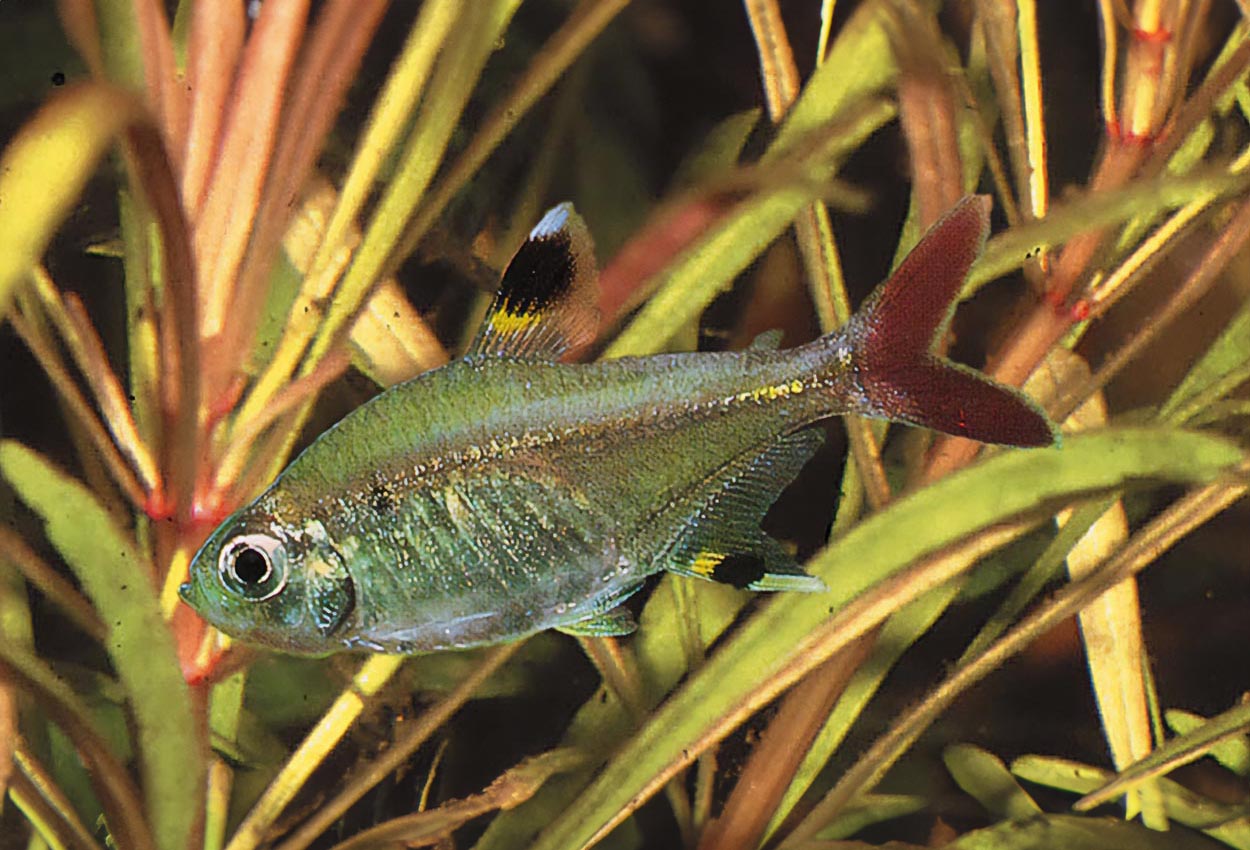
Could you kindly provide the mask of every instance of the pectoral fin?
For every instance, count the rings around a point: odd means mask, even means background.
[[[591,636],[595,637],[622,636],[633,633],[636,629],[637,625],[630,611],[621,605],[610,610],[564,626],[557,627],[558,631],[574,636]]]
[[[598,325],[598,278],[591,237],[585,225],[569,203],[563,203],[549,210],[511,260],[502,278],[499,289],[468,353],[556,359],[569,350],[593,340]]]

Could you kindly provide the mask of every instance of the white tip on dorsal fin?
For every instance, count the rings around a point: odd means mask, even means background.
[[[571,214],[576,216],[571,202],[563,202],[547,211],[542,218],[531,230],[528,239],[540,239],[556,235],[559,231],[567,226]]]
[[[592,243],[587,227],[567,201],[549,210],[531,231],[527,240],[513,257],[504,273],[497,293],[468,353],[472,355],[494,355],[556,360],[567,351],[593,340],[598,324],[598,278]]]

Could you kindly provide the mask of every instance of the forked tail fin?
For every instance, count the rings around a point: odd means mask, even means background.
[[[965,197],[926,233],[889,279],[874,292],[848,326],[844,341],[851,344],[853,371],[868,415],[900,421],[985,442],[1022,446],[1048,446],[1056,441],[1056,429],[1038,407],[1016,390],[997,383],[978,372],[932,353],[935,340],[946,328],[970,266],[981,251],[988,231],[990,200],[986,195]]]

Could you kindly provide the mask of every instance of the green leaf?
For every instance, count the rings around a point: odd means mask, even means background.
[[[94,83],[71,87],[47,103],[19,132],[0,157],[0,319],[5,315],[14,288],[23,282],[42,255],[57,227],[75,204],[87,180],[116,136],[142,113],[136,100],[120,90],[103,84]]]
[[[1250,775],[1250,742],[1244,734],[1239,734],[1215,743],[1210,747],[1209,754],[1222,766],[1240,776]],[[1190,712],[1173,709],[1165,712],[1164,716],[1169,728],[1181,736],[1196,730],[1208,722],[1208,718]]]
[[[869,794],[858,798],[847,806],[845,810],[820,833],[820,838],[835,841],[851,837],[864,828],[889,820],[898,818],[924,810],[928,804],[926,797],[914,795],[899,795]]]
[[[1042,810],[1037,804],[1020,786],[1000,759],[987,751],[969,744],[956,744],[945,749],[943,759],[952,776],[961,789],[972,796],[990,813],[1001,819],[1019,821],[1041,814]]]
[[[729,288],[734,278],[788,227],[798,213],[820,195],[821,181],[831,178],[834,168],[809,161],[805,165],[816,172],[811,179],[753,196],[716,224],[661,274],[655,294],[604,352],[608,358],[655,353],[683,326],[701,313],[720,292]],[[851,116],[820,151],[813,151],[811,159],[829,160],[851,151],[896,114],[892,105],[884,101],[872,101]]]
[[[183,680],[172,637],[160,614],[158,596],[146,565],[127,536],[114,526],[109,514],[81,484],[26,447],[12,440],[0,442],[0,470],[23,502],[44,520],[49,540],[62,555],[109,627],[106,647],[129,698],[136,722],[146,805],[158,847],[164,850],[185,849],[202,799],[203,755],[196,731],[189,690]]]
[[[681,187],[693,187],[705,180],[713,180],[723,176],[738,161],[751,133],[759,123],[761,111],[758,107],[741,112],[732,114],[715,125],[688,156],[679,164],[672,181],[673,185]]]
[[[592,842],[634,804],[656,792],[674,773],[809,671],[910,600],[897,597],[868,611],[843,607],[877,583],[902,573],[908,566],[983,529],[1073,496],[1109,490],[1141,478],[1194,482],[1209,480],[1242,459],[1241,451],[1228,442],[1211,436],[1158,429],[1110,429],[1069,438],[1063,447],[1003,453],[913,493],[859,524],[838,542],[819,553],[807,566],[830,585],[830,592],[775,597],[676,691],[623,747],[588,788],[549,827],[533,846],[539,850],[560,850]]]
[[[1250,822],[1245,818],[1243,806],[1218,803],[1193,792],[1170,779],[1164,778],[1158,781],[1167,817],[1170,821],[1195,828],[1228,845],[1243,850],[1250,850]],[[1115,776],[1113,772],[1077,762],[1045,756],[1029,755],[1015,759],[1010,766],[1011,772],[1019,778],[1042,785],[1080,794],[1086,794],[1103,786]]]
[[[639,628],[633,647],[648,698],[657,704],[688,671],[690,653],[684,644],[694,639],[699,657],[732,622],[753,594],[726,585],[699,582],[694,584],[676,575],[666,574],[652,594],[640,617]]]
[[[1178,424],[1185,422],[1250,378],[1250,301],[1236,314],[1203,356],[1191,369],[1160,410],[1160,419]]]
[[[473,850],[502,850],[526,846],[548,824],[558,817],[568,804],[593,778],[594,771],[609,755],[612,748],[632,730],[633,723],[626,709],[607,686],[603,685],[578,709],[559,745],[575,748],[588,759],[583,767],[555,777],[541,788],[525,805],[503,812],[493,820],[475,845]]]
[[[990,645],[1002,635],[1033,600],[1042,593],[1048,583],[1060,572],[1067,554],[1100,516],[1116,502],[1113,497],[1078,507],[1065,525],[1060,528],[1049,544],[1022,576],[961,656],[961,663],[976,657],[987,650]]]
[[[490,824],[474,850],[495,850],[523,846],[567,806],[568,802],[588,784],[598,767],[634,728],[634,722],[611,688],[602,685],[577,711],[559,746],[575,748],[586,757],[583,766],[556,777],[542,787],[528,804],[502,813]],[[679,620],[689,612],[676,600],[676,584],[685,580],[666,574],[644,609],[634,647],[648,700],[657,704],[687,670],[687,657],[680,636],[687,625]],[[743,602],[752,595],[727,586],[697,581],[697,626],[699,643],[704,649],[730,624]]]
[[[870,656],[855,672],[825,723],[811,744],[774,814],[769,827],[770,835],[782,825],[843,742],[895,664],[912,645],[925,635],[961,591],[964,582],[954,581],[934,589],[894,613],[882,627]]]
[[[897,74],[897,68],[887,32],[881,3],[864,3],[850,18],[843,27],[821,66],[816,70],[788,112],[775,140],[763,159],[774,158],[798,144],[809,135],[828,123],[840,112],[857,101],[886,88]]]
[[[1139,217],[1149,219],[1202,198],[1213,198],[1236,191],[1245,186],[1247,178],[1243,175],[1218,174],[1214,175],[1179,177],[1165,176],[1151,180],[1134,182],[1127,188],[1093,194],[1068,204],[1054,206],[1043,219],[1014,228],[990,239],[981,257],[971,269],[963,294],[967,298],[986,283],[1017,269],[1040,248],[1052,248],[1079,234],[1115,226]]]
[[[570,749],[559,749],[529,758],[497,778],[481,793],[461,800],[449,801],[436,808],[422,811],[388,821],[366,830],[337,845],[334,850],[363,850],[380,846],[417,846],[440,843],[439,839],[449,839],[452,832],[468,821],[491,811],[513,807],[529,798],[554,776],[576,768],[581,762],[580,754]]]
[[[1250,725],[1250,703],[1235,706],[1185,734],[1168,741],[1121,772],[1114,780],[1096,792],[1088,794],[1073,807],[1081,811],[1092,808],[1147,779],[1196,760],[1207,754],[1213,746],[1240,737]]]
[[[136,3],[95,2],[99,42],[108,77],[138,92],[142,92],[145,82],[145,60],[143,38],[141,34]]]
[[[1125,820],[1082,817],[1067,815],[1045,815],[1023,822],[1007,822],[968,833],[944,846],[953,850],[1053,850],[1058,847],[1067,850],[1201,850],[1209,850],[1211,844],[1199,834],[1182,830],[1157,832]]]
[[[415,125],[403,148],[397,171],[386,186],[350,266],[341,281],[314,345],[313,360],[326,351],[339,328],[355,315],[371,287],[382,276],[386,263],[402,238],[410,218],[434,178],[484,66],[521,0],[486,0],[462,6],[455,23],[440,46],[437,61],[416,113]]]
[[[0,675],[39,706],[72,743],[75,757],[79,760],[108,821],[111,833],[120,847],[150,850],[155,846],[136,791],[126,770],[96,728],[89,709],[72,689],[31,652],[14,642],[0,641]],[[58,797],[64,794],[58,789]]]

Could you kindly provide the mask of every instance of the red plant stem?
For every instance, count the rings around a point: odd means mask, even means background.
[[[207,195],[194,232],[198,276],[200,338],[219,337],[233,319],[232,303],[239,269],[251,237],[280,124],[280,115],[290,83],[290,74],[307,25],[308,0],[292,0],[288,2],[264,4],[243,50],[228,115],[223,124],[216,165],[209,179]],[[204,380],[209,398],[215,394],[214,389],[230,381],[234,358],[226,357],[220,362],[206,362]]]
[[[246,353],[251,351],[267,293],[269,275],[280,241],[299,205],[299,197],[374,34],[387,7],[387,0],[336,0],[323,7],[291,78],[292,86],[278,130],[274,154],[259,205],[252,237],[239,271],[231,319],[221,330],[220,350],[231,353],[222,365],[231,362],[241,374]],[[216,376],[224,387],[236,376],[223,371]]]
[[[143,61],[148,105],[157,117],[171,158],[176,168],[181,167],[187,129],[188,95],[184,84],[176,71],[170,28],[163,4],[157,0],[132,0]]]
[[[181,178],[181,188],[188,215],[192,222],[197,221],[206,195],[208,180],[220,151],[218,139],[246,29],[245,11],[242,4],[206,2],[193,4],[187,59],[187,75],[192,97]]]
[[[870,655],[878,633],[874,630],[844,648],[805,676],[783,699],[779,711],[771,720],[758,745],[753,749],[748,769],[734,787],[720,817],[706,826],[697,850],[732,850],[759,845],[774,813],[773,805],[763,806],[753,802],[762,799],[774,803],[780,800],[791,783],[808,750],[856,671]]]
[[[1008,336],[1012,343],[989,363],[986,372],[996,380],[1011,386],[1021,386],[1050,350],[1071,328],[1080,314],[1071,309],[1077,282],[1085,274],[1101,247],[1106,234],[1104,229],[1078,235],[1068,242],[1058,256],[1044,296],[1017,330]],[[1123,185],[1138,171],[1148,152],[1146,147],[1109,138],[1104,154],[1091,181],[1091,191],[1108,190]],[[982,444],[961,438],[943,435],[935,438],[921,480],[933,481],[967,464],[980,450]]]
[[[651,291],[646,285],[676,257],[693,244],[730,210],[734,200],[719,193],[711,195],[698,195],[672,206],[666,206],[651,216],[649,220],[617,253],[601,272],[599,308],[604,319],[604,328],[621,322],[629,311],[638,306]]]

